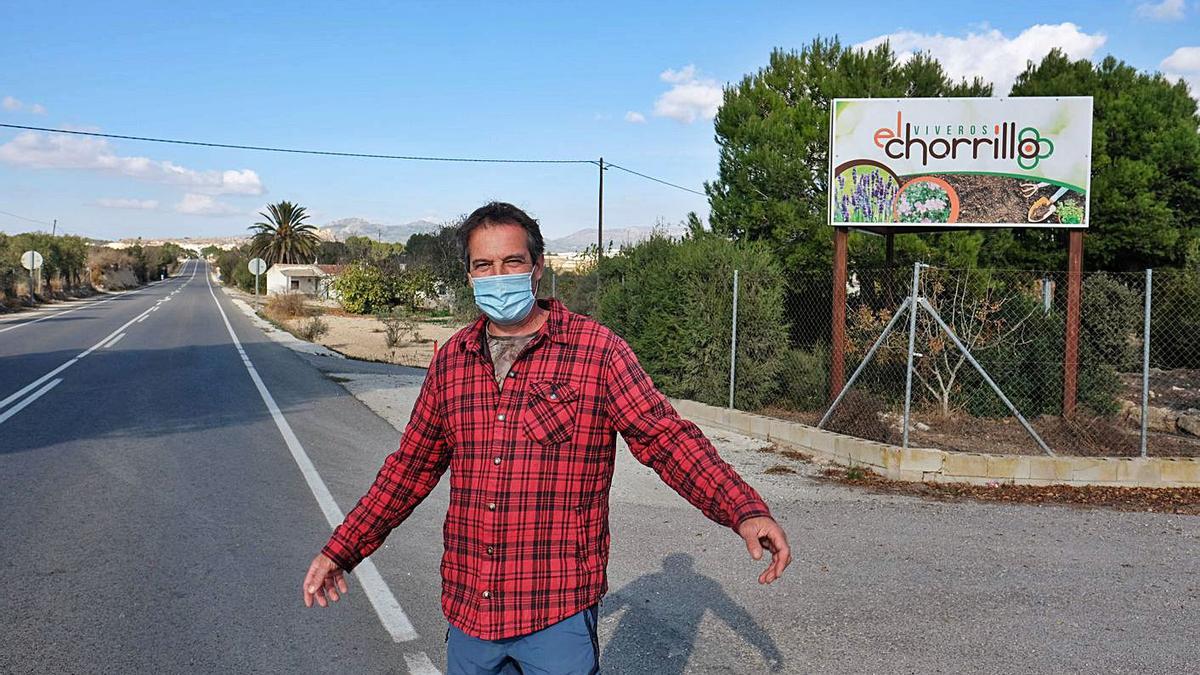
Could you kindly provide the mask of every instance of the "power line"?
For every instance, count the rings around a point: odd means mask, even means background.
[[[279,153],[358,158],[440,162],[476,163],[535,164],[585,164],[598,165],[599,161],[588,159],[524,159],[398,155],[374,153],[362,153],[221,143],[137,136],[0,123],[0,128],[4,128],[81,136],[180,145]],[[609,162],[604,162],[604,168],[615,168],[633,175],[673,188],[701,196],[708,196],[704,193]]]
[[[481,158],[402,155],[332,151],[232,144],[136,136],[8,124],[0,124],[4,128],[93,137],[182,145],[269,152],[344,157],[417,161],[483,163],[558,164],[595,164],[596,160]]]
[[[0,214],[5,215],[23,220],[34,223],[41,224],[52,224],[48,221],[44,221],[31,218],[12,213],[5,211],[0,211]]]
[[[705,193],[673,183],[651,176],[614,164],[606,161],[603,165],[607,168],[615,168],[626,172],[661,184],[697,195],[702,196],[707,196]]]

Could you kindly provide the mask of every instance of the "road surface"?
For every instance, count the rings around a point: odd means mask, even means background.
[[[412,370],[295,353],[266,338],[209,278],[201,261],[189,261],[177,276],[134,292],[4,318],[0,323],[0,559],[6,584],[0,594],[0,672],[445,672],[445,621],[438,601],[442,519],[448,504],[445,480],[353,578],[350,596],[327,610],[303,608],[298,583],[340,514],[352,507],[398,440],[396,430],[343,389],[333,372],[421,373]],[[710,522],[666,488],[622,446],[612,509],[613,549],[601,626],[605,673],[723,673],[1196,672],[1200,651],[1194,631],[1200,623],[1200,518],[969,503],[949,504],[866,493],[796,475],[747,474],[788,532],[798,558],[781,581],[764,588],[754,581],[761,570],[731,531]]]

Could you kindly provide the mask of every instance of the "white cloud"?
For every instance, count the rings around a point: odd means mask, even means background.
[[[201,194],[187,193],[173,208],[178,213],[192,215],[215,216],[226,216],[241,213],[241,210],[231,205],[217,201],[213,196]]]
[[[163,160],[154,160],[144,157],[118,155],[106,139],[31,132],[22,132],[0,147],[0,161],[14,165],[32,168],[55,168],[91,170],[120,174],[143,180],[184,186],[197,191],[212,194],[236,194],[259,195],[265,191],[257,172],[249,169],[233,170],[194,170]]]
[[[1028,61],[1038,62],[1053,48],[1057,47],[1073,59],[1089,59],[1106,43],[1107,37],[1100,33],[1088,34],[1069,21],[1059,24],[1038,24],[1030,27],[1011,39],[995,29],[985,29],[978,32],[970,32],[964,37],[902,31],[878,36],[855,46],[871,49],[887,40],[901,61],[905,61],[918,51],[926,52],[939,61],[948,74],[955,79],[980,77],[994,84],[996,95],[1007,95],[1016,76],[1024,70]]]
[[[634,111],[627,111],[624,117],[626,122],[638,124],[642,124],[646,123],[646,118],[642,113]]]
[[[12,96],[6,95],[0,101],[0,106],[9,111],[16,112],[27,110],[32,114],[43,115],[47,112],[45,107],[38,103],[26,104],[22,101]]]
[[[159,202],[155,200],[144,200],[121,198],[102,198],[97,201],[97,205],[105,208],[122,209],[147,210],[154,210],[158,208]]]
[[[698,78],[695,66],[690,64],[678,70],[669,69],[659,74],[662,81],[673,85],[671,89],[659,96],[654,105],[654,115],[674,119],[687,125],[699,119],[713,119],[723,100],[723,91],[721,85],[714,80]]]
[[[1155,3],[1143,3],[1138,5],[1136,13],[1140,16],[1156,20],[1178,20],[1184,18],[1185,12],[1185,0],[1162,0],[1161,2]]]
[[[1174,52],[1161,62],[1160,67],[1165,75],[1173,82],[1179,79],[1185,80],[1189,86],[1193,97],[1200,99],[1200,46],[1178,47]]]
[[[668,69],[660,74],[660,79],[665,82],[672,83],[685,83],[695,79],[696,71],[694,64],[690,64],[676,71],[677,70]]]

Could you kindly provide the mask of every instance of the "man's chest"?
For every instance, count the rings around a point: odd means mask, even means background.
[[[490,474],[503,471],[550,472],[571,471],[603,462],[616,438],[605,414],[605,391],[602,379],[601,355],[546,341],[529,345],[512,361],[502,387],[497,385],[491,360],[486,353],[466,351],[456,357],[440,401],[453,454],[452,468],[477,470],[490,464]]]

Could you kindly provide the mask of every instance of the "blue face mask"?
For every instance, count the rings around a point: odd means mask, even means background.
[[[480,310],[498,325],[512,325],[520,323],[530,314],[535,302],[535,297],[531,286],[532,272],[526,273],[473,277],[472,282],[475,301]]]

